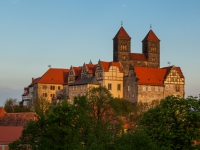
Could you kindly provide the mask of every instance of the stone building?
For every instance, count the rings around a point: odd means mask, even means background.
[[[34,100],[35,100],[38,98],[44,98],[49,101],[52,102],[53,100],[60,99],[67,99],[68,97],[68,79],[69,69],[51,68],[41,77],[37,78],[36,79],[32,78],[32,82],[29,86],[25,88],[24,94],[22,96],[23,99],[29,99],[29,103],[31,103],[32,104]]]
[[[131,53],[131,38],[128,34],[123,27],[121,27],[113,39],[113,61],[118,62],[119,62],[122,64],[124,71],[125,74],[123,75],[127,76],[129,71],[129,67],[130,65],[135,66],[149,67],[158,68],[160,67],[160,41],[153,31],[151,29],[142,41],[142,53]]]
[[[105,86],[110,91],[113,96],[114,97],[123,98],[123,72],[122,65],[118,62],[110,62],[100,61],[99,59],[98,64],[93,65],[92,63],[88,64],[84,64],[82,68],[81,73],[79,71],[79,76],[75,77],[74,71],[78,68],[76,67],[71,67],[68,79],[69,83],[69,98],[72,102],[74,97],[79,95],[81,96],[86,94],[87,90],[91,87]],[[70,82],[70,80],[77,78],[76,79],[78,80],[74,80]]]
[[[123,98],[133,103],[136,103],[140,101],[145,102],[149,102],[153,100],[159,100],[166,97],[166,96],[173,95],[184,97],[185,85],[185,80],[180,67],[172,66],[160,68],[160,41],[151,28],[142,41],[142,53],[131,53],[131,38],[122,25],[113,39],[113,61],[107,62],[99,60],[97,64],[93,65],[91,61],[87,64],[84,63],[83,66],[75,67],[71,66],[70,69],[55,69],[50,68],[42,77],[34,79],[30,85],[25,90],[22,96],[24,101],[36,99],[38,97],[43,97],[51,101],[53,99],[69,99],[73,102],[74,96],[85,95],[88,89],[92,86],[94,87],[99,86],[105,86],[111,93],[114,97]]]
[[[124,77],[124,98],[132,103],[143,102],[150,102],[154,100],[160,100],[166,97],[167,96],[173,95],[175,96],[184,97],[185,92],[184,91],[184,77],[181,71],[180,67],[170,66],[171,67],[159,68],[138,67],[136,67],[130,66],[129,72],[128,76]]]

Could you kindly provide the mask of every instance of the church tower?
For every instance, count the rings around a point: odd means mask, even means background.
[[[131,38],[127,33],[123,27],[121,25],[121,27],[113,39],[113,61],[117,62],[118,61],[122,63],[122,64],[128,61],[130,61],[131,44]]]
[[[143,38],[142,45],[142,49],[143,55],[144,53],[146,57],[148,62],[147,61],[147,66],[150,67],[159,68],[160,66],[160,41],[153,31],[150,28],[150,30],[144,39]]]

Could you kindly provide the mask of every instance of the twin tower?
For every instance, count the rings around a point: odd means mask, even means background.
[[[118,62],[120,62],[122,65],[124,70],[125,76],[128,75],[129,70],[130,66],[137,66],[144,67],[159,68],[160,66],[160,41],[153,31],[151,29],[142,41],[142,53],[131,53],[131,38],[128,34],[123,27],[121,27],[113,39],[113,61]]]

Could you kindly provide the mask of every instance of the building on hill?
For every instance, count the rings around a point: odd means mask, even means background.
[[[41,77],[37,78],[36,79],[32,78],[32,83],[26,88],[24,88],[29,90],[25,90],[24,94],[22,96],[23,99],[26,95],[26,98],[30,99],[30,103],[31,103],[38,98],[40,98],[42,97],[52,102],[52,100],[57,99],[67,99],[68,97],[68,81],[69,69],[51,68]]]
[[[76,81],[70,84],[69,85],[69,97],[73,102],[73,97],[79,95],[85,95],[87,91],[90,87],[105,86],[111,93],[114,97],[123,98],[123,69],[120,63],[118,62],[110,62],[100,61],[99,59],[98,64],[95,65],[91,64],[85,64],[83,65],[81,73],[80,78],[78,76],[77,81]],[[72,75],[74,71],[71,71],[72,73]],[[70,77],[68,78],[74,78],[72,77],[68,76]]]
[[[162,68],[160,68],[160,40],[153,31],[151,28],[142,41],[142,53],[131,53],[131,38],[122,25],[113,39],[113,61],[107,62],[99,60],[97,64],[93,64],[91,61],[87,64],[84,63],[83,66],[77,67],[71,66],[70,69],[62,69],[50,68],[42,77],[34,79],[30,85],[25,90],[22,96],[25,102],[28,98],[31,101],[39,97],[43,97],[50,101],[54,99],[70,99],[73,103],[74,96],[85,95],[88,89],[92,86],[94,87],[99,86],[105,86],[111,93],[114,97],[123,98],[133,103],[136,103],[140,101],[145,102],[149,102],[153,100],[159,100],[166,97],[166,96],[173,95],[184,97],[185,93],[185,80],[180,67],[171,66]]]
[[[160,66],[160,41],[153,31],[151,30],[150,30],[142,41],[142,53],[131,53],[131,38],[128,34],[123,27],[121,27],[113,39],[113,61],[121,63],[123,67],[125,76],[128,75],[130,65],[135,66],[148,67],[159,68]]]
[[[130,66],[129,72],[128,76],[124,77],[124,98],[132,103],[143,102],[150,102],[154,100],[160,100],[166,97],[167,96],[173,95],[175,96],[184,97],[185,92],[184,89],[184,83],[185,83],[183,74],[182,73],[180,67],[170,66],[171,67],[159,68],[138,67],[136,67]]]

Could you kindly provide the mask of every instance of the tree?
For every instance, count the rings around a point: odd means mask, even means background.
[[[121,134],[123,135],[117,137],[114,141],[114,143],[110,146],[110,150],[160,150],[160,149],[155,142],[152,141],[151,137],[146,134],[142,129],[137,129],[130,133],[125,134]]]
[[[36,99],[33,104],[33,108],[36,113],[41,116],[42,115],[46,115],[48,113],[50,106],[50,102],[46,99],[42,97],[40,97]]]
[[[183,149],[192,149],[193,144],[195,140],[199,140],[200,138],[200,100],[192,97],[185,98],[187,99],[171,96],[169,97],[164,98],[166,99],[161,100],[160,105],[159,105],[154,108],[150,109],[146,112],[143,115],[140,121],[139,122],[139,126],[143,128],[149,136],[151,136],[152,140],[156,142],[161,147],[167,149],[178,149],[176,150]]]
[[[18,99],[14,99],[10,98],[6,100],[4,106],[5,111],[8,113],[24,112],[29,112],[30,110],[30,109],[21,105],[18,104],[20,103],[16,100]]]

